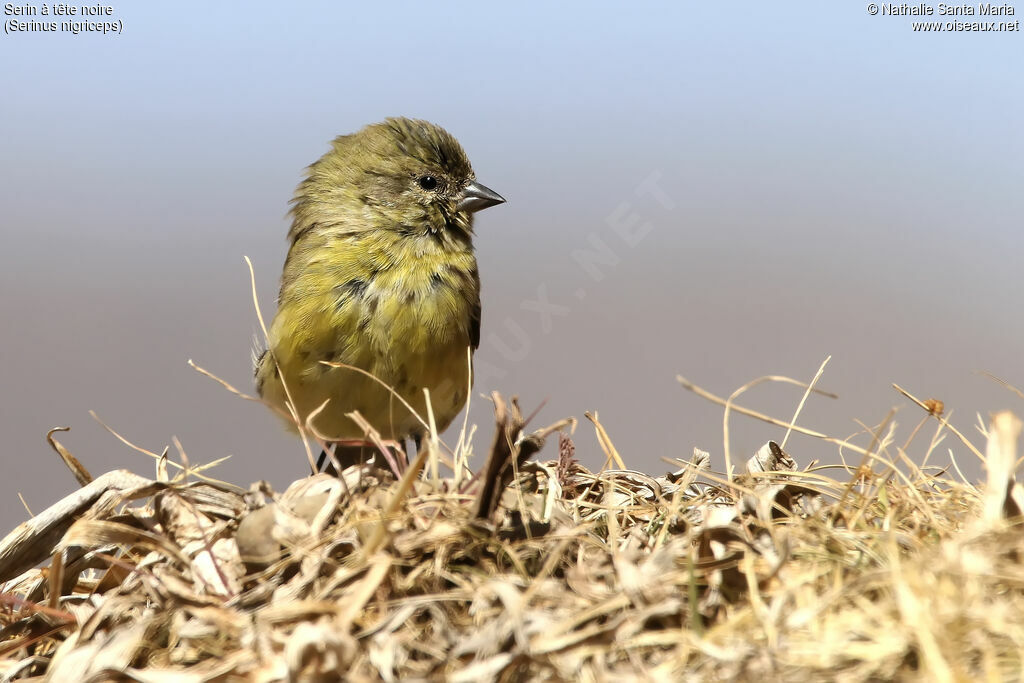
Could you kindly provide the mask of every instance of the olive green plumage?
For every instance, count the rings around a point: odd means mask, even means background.
[[[327,366],[320,361],[351,365],[368,372],[400,394],[421,415],[426,416],[423,388],[428,388],[438,429],[444,429],[465,405],[470,384],[469,353],[479,345],[480,325],[479,277],[473,250],[473,212],[505,200],[477,182],[460,143],[443,129],[424,121],[394,118],[335,139],[330,150],[310,167],[293,200],[290,247],[282,276],[278,311],[269,330],[268,351],[257,360],[256,383],[262,398],[287,412],[289,395],[302,422],[326,401],[326,406],[310,420],[315,431],[331,441],[363,438],[364,432],[345,414],[358,410],[385,438],[401,439],[422,433],[422,426],[383,385],[351,369]]]

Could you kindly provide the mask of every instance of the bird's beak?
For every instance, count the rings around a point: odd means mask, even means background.
[[[506,200],[497,193],[483,185],[475,181],[470,181],[465,187],[457,204],[457,210],[472,213],[506,202]]]

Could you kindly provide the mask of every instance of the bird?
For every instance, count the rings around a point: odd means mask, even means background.
[[[457,139],[437,124],[396,116],[334,139],[329,150],[309,166],[292,199],[288,251],[281,278],[277,311],[267,332],[265,347],[254,352],[255,380],[259,396],[285,418],[290,429],[309,428],[324,444],[347,445],[345,466],[366,458],[365,430],[349,415],[357,410],[384,439],[394,443],[411,438],[418,444],[427,431],[421,419],[428,414],[424,389],[428,390],[437,431],[443,431],[462,410],[472,385],[472,353],[479,347],[481,323],[480,279],[473,245],[475,213],[505,202],[505,198],[478,181],[466,154]]]

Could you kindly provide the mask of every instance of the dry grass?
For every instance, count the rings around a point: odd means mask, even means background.
[[[97,478],[47,520],[0,541],[0,675],[11,679],[183,681],[232,680],[789,680],[1003,680],[1020,678],[1024,669],[1024,536],[1020,527],[1022,495],[1013,478],[1020,421],[1005,412],[983,429],[981,448],[958,441],[954,450],[984,457],[989,481],[976,487],[956,476],[957,470],[918,466],[939,459],[947,430],[939,404],[920,403],[937,428],[929,438],[920,424],[901,439],[891,419],[867,437],[868,445],[840,444],[859,461],[844,467],[801,467],[771,441],[745,463],[715,474],[709,454],[699,453],[663,477],[620,468],[592,473],[575,462],[573,441],[560,432],[557,461],[522,462],[552,431],[524,434],[518,408],[499,402],[494,442],[474,479],[462,463],[473,461],[465,438],[451,458],[458,472],[443,478],[436,442],[399,477],[372,465],[350,467],[339,477],[319,475],[297,482],[281,495],[259,483],[246,490],[194,477],[188,463],[172,478],[165,453],[154,481],[121,472]],[[593,415],[609,466],[621,456]]]

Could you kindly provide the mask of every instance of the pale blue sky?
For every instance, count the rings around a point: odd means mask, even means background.
[[[518,392],[529,408],[548,398],[539,422],[596,409],[628,462],[640,470],[662,471],[661,456],[685,456],[697,445],[721,468],[721,411],[677,388],[679,372],[723,395],[761,374],[811,377],[826,355],[834,355],[822,386],[841,395],[839,402],[811,401],[803,422],[843,437],[902,402],[888,383],[945,399],[965,433],[978,413],[1008,406],[1024,413],[1020,399],[974,373],[983,368],[1024,386],[1020,349],[1024,195],[1024,48],[1020,33],[926,34],[912,32],[909,18],[868,16],[864,3],[574,3],[501,7],[478,3],[396,3],[387,7],[341,3],[127,3],[114,5],[122,36],[26,33],[0,36],[4,68],[0,168],[2,318],[0,428],[5,437],[3,500],[22,490],[36,511],[74,486],[42,439],[47,427],[70,424],[65,442],[94,473],[125,465],[147,475],[152,465],[113,441],[87,415],[89,408],[139,443],[158,451],[178,434],[194,461],[236,454],[219,476],[244,484],[263,477],[280,486],[305,473],[302,451],[263,408],[238,401],[185,367],[188,357],[249,390],[248,345],[255,327],[242,255],[253,258],[265,313],[271,315],[285,244],[287,202],[304,166],[322,154],[331,138],[392,114],[423,117],[445,126],[462,141],[480,178],[510,201],[479,216],[477,244],[484,287],[484,341],[477,359],[498,374],[482,391]],[[571,256],[595,237],[613,246],[617,263],[595,282]],[[757,391],[746,403],[788,418],[800,395],[775,386]],[[607,221],[621,209],[636,214],[652,228],[635,247],[623,244]],[[742,455],[782,432],[740,421],[734,446]],[[831,446],[799,439],[790,445],[799,463],[836,457]],[[635,189],[654,172],[671,200],[671,210]],[[585,464],[600,464],[591,428],[583,424],[576,438]],[[560,309],[548,320],[532,311],[539,290]],[[487,407],[478,399],[471,416],[489,436]],[[0,512],[4,528],[24,517],[10,502]],[[919,416],[907,407],[899,419],[909,427]]]

